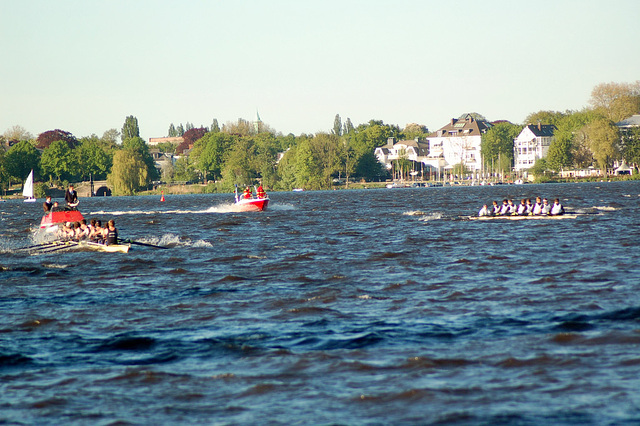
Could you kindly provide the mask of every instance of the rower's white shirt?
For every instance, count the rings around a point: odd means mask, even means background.
[[[554,203],[551,208],[551,214],[554,215],[558,215],[562,213],[562,205],[559,203]]]
[[[533,209],[533,213],[534,215],[538,215],[542,213],[542,205],[538,203],[535,203]]]
[[[490,215],[489,211],[487,207],[482,207],[480,210],[478,215],[481,216],[488,216]]]
[[[550,214],[551,210],[551,206],[547,203],[542,205],[541,213],[544,214]]]
[[[525,204],[521,204],[518,206],[517,213],[519,215],[524,215],[526,213],[527,207]]]
[[[503,204],[500,211],[500,214],[503,215],[507,214],[509,212],[510,208],[508,204]]]

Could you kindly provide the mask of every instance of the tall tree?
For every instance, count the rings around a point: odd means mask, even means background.
[[[10,177],[20,181],[24,181],[32,169],[38,174],[40,155],[34,146],[27,141],[22,141],[10,147],[5,156],[5,170]]]
[[[138,122],[137,118],[131,115],[126,117],[124,124],[122,128],[121,137],[123,142],[128,139],[138,137],[140,136]]]
[[[594,119],[597,115],[594,111],[588,110],[578,111],[565,116],[556,123],[557,128],[554,133],[554,139],[550,146],[546,161],[547,166],[556,171],[576,165],[576,160],[581,164],[585,159],[585,153],[579,140],[580,136],[580,130]]]
[[[159,178],[159,173],[155,166],[154,160],[149,151],[149,147],[142,138],[138,137],[133,137],[124,140],[123,145],[123,149],[127,151],[135,152],[139,153],[139,157],[145,164],[147,169],[146,176],[149,181],[156,180]],[[113,160],[115,165],[115,154]]]
[[[349,117],[347,117],[347,119],[343,126],[343,135],[347,135],[353,131],[355,130],[355,128],[352,123]]]
[[[52,142],[57,141],[65,141],[71,149],[75,148],[78,144],[78,140],[69,132],[58,129],[47,131],[42,133],[37,137],[36,148],[42,150],[47,148]]]
[[[117,129],[113,128],[112,129],[106,130],[103,134],[101,140],[105,147],[112,148],[116,146],[120,137],[120,133]]]
[[[43,151],[40,163],[43,175],[48,177],[51,182],[55,178],[58,180],[72,180],[77,176],[79,169],[77,159],[73,151],[65,141],[58,140],[53,142]]]
[[[213,134],[214,133],[220,132],[220,128],[218,122],[219,121],[215,118],[214,118],[211,125],[210,130]]]
[[[514,140],[522,130],[522,126],[515,125],[508,122],[501,122],[491,127],[487,132],[482,135],[481,142],[481,154],[485,165],[489,164],[493,164],[497,166],[499,170],[510,170],[513,164],[514,156]]]
[[[423,139],[427,137],[429,133],[428,129],[425,125],[421,125],[416,123],[407,124],[403,130],[404,138],[408,140],[413,140],[417,138],[419,139]]]
[[[33,135],[26,130],[22,127],[18,125],[15,125],[8,129],[4,132],[4,136],[7,141],[17,141],[15,142],[23,141],[27,141],[33,139]]]
[[[588,145],[593,153],[593,155],[602,171],[605,176],[607,169],[613,159],[619,158],[619,146],[620,136],[617,128],[609,119],[597,119],[588,124],[585,130],[587,137]]]
[[[589,102],[593,108],[600,111],[605,117],[614,122],[618,122],[632,115],[640,112],[640,80],[633,83],[603,83],[594,87]]]
[[[573,113],[570,111],[563,112],[544,110],[542,110],[537,112],[529,114],[524,120],[524,124],[538,124],[538,123],[558,126],[559,122],[565,117]]]
[[[209,132],[195,142],[194,147],[190,155],[194,162],[195,167],[204,175],[205,180],[214,179],[219,179],[222,175],[222,170],[228,154],[232,146],[237,142],[238,136],[221,132],[217,133],[213,133]]]
[[[175,128],[173,123],[171,123],[169,128],[168,131],[168,137],[176,137],[177,135],[177,131]]]
[[[80,144],[75,150],[76,157],[79,167],[80,177],[84,180],[90,177],[97,180],[106,179],[107,175],[111,168],[113,155],[110,150],[106,151],[103,142],[96,137],[91,137],[87,138],[82,138]]]
[[[332,134],[339,136],[343,135],[342,134],[342,127],[341,118],[339,114],[336,114],[335,118],[334,119],[334,123],[332,131]]]
[[[150,180],[147,171],[147,166],[139,151],[132,149],[123,149],[116,152],[113,159],[114,164],[111,172],[108,176],[108,180],[112,186],[115,195],[134,195],[137,191],[146,187]]]

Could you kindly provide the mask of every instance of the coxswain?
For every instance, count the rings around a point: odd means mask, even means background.
[[[256,194],[257,198],[266,198],[266,193],[263,188],[262,185],[260,185],[257,187]]]
[[[561,215],[565,214],[563,206],[560,203],[559,199],[557,197],[554,201],[553,205],[551,207],[550,215]]]
[[[480,210],[478,214],[479,217],[488,216],[490,216],[491,215],[487,204],[484,204],[482,208]]]
[[[243,198],[246,199],[251,199],[252,197],[252,191],[250,187],[246,187],[246,188],[243,193]]]
[[[115,226],[115,224],[114,220],[109,220],[108,223],[107,227],[107,231],[105,240],[105,244],[108,245],[118,244],[118,232]]]
[[[536,197],[536,201],[534,205],[533,206],[532,214],[535,215],[541,215],[542,213],[542,202],[540,197]]]
[[[50,213],[53,207],[53,203],[51,197],[52,196],[47,195],[46,198],[45,202],[43,204],[43,209],[45,214],[46,214]]]
[[[75,209],[79,203],[77,193],[74,189],[74,188],[73,184],[70,184],[68,189],[65,194],[65,201],[68,207],[72,209]]]
[[[549,215],[551,211],[551,207],[546,198],[542,200],[544,201],[543,202],[541,212],[542,215]]]

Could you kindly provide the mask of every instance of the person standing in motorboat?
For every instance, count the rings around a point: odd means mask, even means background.
[[[73,184],[70,184],[68,189],[65,194],[65,201],[68,207],[75,210],[79,202],[78,198],[77,193],[74,189],[74,188]]]
[[[262,185],[259,185],[256,190],[256,194],[257,198],[266,198],[266,193],[263,188]]]

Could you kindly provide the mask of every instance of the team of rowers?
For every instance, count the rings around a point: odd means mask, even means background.
[[[102,222],[93,218],[88,225],[85,218],[80,221],[73,223],[69,222],[59,225],[58,230],[58,237],[64,241],[85,241],[94,242],[107,245],[118,244],[118,232],[114,220],[109,220],[106,227],[102,227]]]
[[[504,199],[502,205],[498,205],[497,201],[493,201],[493,205],[490,209],[486,203],[479,211],[479,216],[518,216],[541,215],[564,215],[564,209],[558,198],[555,199],[553,204],[550,204],[546,198],[542,199],[537,196],[534,204],[530,199],[522,199],[519,205],[516,206],[511,199]]]

